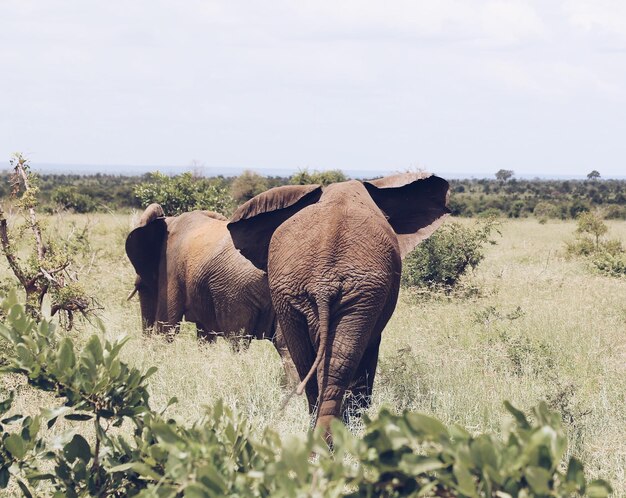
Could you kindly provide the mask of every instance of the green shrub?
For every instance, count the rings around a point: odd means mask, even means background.
[[[231,183],[231,194],[235,201],[239,203],[243,203],[268,189],[269,186],[267,177],[262,176],[252,171],[246,170]]]
[[[76,187],[72,186],[60,186],[53,191],[51,195],[51,200],[65,209],[71,209],[78,213],[88,213],[96,210],[96,204],[89,195],[78,193]]]
[[[170,176],[157,172],[148,174],[148,181],[141,183],[134,188],[134,194],[144,207],[155,202],[160,204],[167,215],[176,215],[196,209],[216,211],[227,216],[232,211],[234,203],[227,187],[217,179],[195,178],[190,172],[174,176]]]
[[[617,277],[626,276],[626,252],[621,241],[617,239],[607,239],[602,237],[608,232],[608,227],[596,213],[587,212],[579,215],[577,230],[577,236],[574,241],[566,242],[566,251],[567,255],[579,256],[587,258],[589,266],[595,271],[608,276]],[[585,234],[593,235],[593,239]]]
[[[566,241],[566,254],[569,256],[588,256],[592,254],[596,251],[596,247],[593,240],[591,238],[583,236],[577,236],[574,240],[570,241]]]
[[[477,267],[484,257],[484,246],[488,243],[495,243],[491,238],[492,233],[497,230],[498,223],[491,218],[476,223],[472,226],[467,226],[457,222],[448,223],[441,227],[428,239],[419,245],[409,254],[404,258],[401,284],[406,287],[419,287],[452,289],[466,272]]]
[[[329,170],[320,172],[316,170],[311,173],[306,168],[300,170],[295,174],[291,176],[289,182],[294,185],[320,184],[326,186],[332,183],[342,182],[348,180],[348,177],[340,170]]]
[[[605,219],[626,219],[626,206],[614,204],[612,204],[605,207],[603,211],[603,215]]]
[[[580,213],[577,218],[577,232],[581,234],[589,234],[595,238],[595,245],[598,250],[600,243],[600,238],[608,232],[608,227],[602,220],[601,216],[597,213],[588,211]]]
[[[550,218],[558,218],[562,215],[559,209],[556,205],[548,202],[542,201],[536,204],[533,210],[533,215],[541,221],[544,221]]]
[[[364,435],[359,439],[340,423],[333,423],[334,447],[332,453],[317,432],[303,439],[293,436],[282,442],[278,434],[268,428],[260,438],[254,438],[251,423],[218,403],[189,428],[150,409],[146,381],[156,368],[142,372],[120,361],[119,354],[124,342],[104,343],[94,334],[79,351],[69,337],[58,339],[51,324],[44,320],[38,325],[26,313],[13,294],[0,305],[6,317],[0,331],[8,357],[0,372],[23,374],[31,386],[53,393],[60,399],[58,408],[42,408],[39,416],[10,415],[14,393],[0,403],[0,490],[15,482],[25,496],[76,497],[80,496],[197,497],[235,496],[244,497],[296,496],[375,497],[433,496],[464,497],[521,496],[530,497],[564,497],[581,494],[597,498],[609,496],[611,485],[601,480],[586,482],[583,465],[573,457],[563,466],[568,441],[558,413],[550,412],[543,402],[533,409],[531,420],[506,402],[505,406],[514,419],[501,438],[490,434],[473,435],[458,425],[447,427],[432,417],[408,411],[396,416],[384,408],[374,420],[364,416]],[[50,439],[46,433],[62,417],[75,425],[68,431]],[[127,421],[131,432],[113,430]],[[90,425],[94,435],[86,437]]]
[[[593,268],[602,274],[615,277],[626,277],[626,252],[622,252],[617,254],[612,254],[607,251],[602,251],[594,254],[590,261]]]

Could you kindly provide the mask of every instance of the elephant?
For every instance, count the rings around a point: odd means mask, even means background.
[[[212,342],[219,332],[232,339],[243,330],[249,337],[269,339],[273,341],[284,363],[288,377],[296,377],[295,371],[290,375],[290,359],[277,324],[269,293],[266,274],[255,267],[235,249],[227,227],[227,218],[212,211],[191,211],[178,216],[166,217],[161,206],[155,203],[147,207],[137,226],[127,237],[125,247],[127,255],[136,271],[135,289],[128,298],[138,291],[144,332],[153,327],[157,331],[171,335],[176,332],[183,317],[197,325],[198,337]]]
[[[344,397],[347,391],[361,408],[369,407],[382,333],[395,308],[399,292],[402,258],[437,229],[448,215],[449,184],[443,178],[422,173],[403,173],[371,181],[352,180],[327,186],[313,185],[276,187],[258,195],[239,207],[232,216],[228,226],[235,247],[258,268],[267,271],[270,294],[286,344],[301,380],[296,392],[301,395],[305,390],[313,423],[324,430],[328,441],[333,442],[329,422],[341,416]]]

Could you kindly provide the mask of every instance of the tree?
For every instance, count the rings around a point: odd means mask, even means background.
[[[229,214],[232,208],[233,201],[227,188],[217,180],[202,178],[196,178],[189,172],[174,176],[169,176],[158,172],[147,174],[147,180],[134,188],[134,194],[140,201],[143,207],[155,202],[160,204],[167,215],[176,215],[198,209],[215,211],[225,215]]]
[[[598,250],[601,236],[607,233],[608,227],[597,214],[589,211],[580,214],[578,218],[578,223],[577,232],[582,233],[589,233],[595,237],[595,242],[596,250]]]
[[[60,244],[54,239],[46,240],[46,233],[37,217],[35,209],[38,205],[39,188],[37,184],[37,177],[30,172],[30,167],[27,159],[18,153],[9,161],[14,173],[9,178],[12,189],[11,196],[17,200],[16,204],[19,210],[24,213],[26,234],[29,230],[34,240],[25,263],[19,256],[15,240],[9,232],[7,219],[0,208],[0,245],[10,267],[26,294],[26,310],[35,320],[40,320],[43,300],[47,293],[51,295],[51,315],[60,311],[66,317],[65,326],[71,330],[73,323],[73,314],[78,311],[84,316],[93,313],[95,300],[87,296],[79,285],[77,274],[69,271],[73,262],[69,246]]]
[[[290,183],[293,185],[298,185],[319,184],[326,186],[332,183],[342,182],[348,180],[348,177],[339,169],[323,171],[321,172],[316,170],[311,173],[305,168],[300,170],[290,178]]]
[[[590,180],[595,180],[600,178],[601,177],[600,173],[596,170],[592,170],[591,172],[587,174],[587,179]]]
[[[96,208],[96,204],[89,195],[82,194],[78,192],[75,186],[61,186],[52,191],[51,200],[66,209],[71,209],[78,213],[85,213],[94,211]]]
[[[234,180],[231,186],[231,194],[237,203],[243,203],[268,189],[268,183],[267,178],[249,170],[246,170]]]
[[[515,171],[511,170],[500,169],[500,170],[495,173],[495,175],[496,179],[504,183],[508,180],[513,177]]]

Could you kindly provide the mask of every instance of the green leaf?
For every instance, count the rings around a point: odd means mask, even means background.
[[[94,416],[90,414],[76,413],[71,413],[73,414],[68,414],[63,417],[68,420],[79,421],[84,421],[91,420]]]
[[[76,361],[72,341],[67,337],[62,339],[58,349],[57,358],[57,366],[59,370],[63,373],[68,373],[74,366]]]
[[[528,429],[531,427],[526,417],[523,412],[517,409],[511,405],[508,401],[504,401],[504,405],[507,411],[512,414],[515,419],[520,427],[520,428],[524,429]]]
[[[399,468],[405,472],[415,477],[422,474],[447,467],[446,464],[435,458],[415,454],[415,453],[402,455]]]
[[[32,494],[25,483],[23,481],[19,480],[17,480],[18,485],[22,491],[22,492],[26,498],[32,498],[33,496]]]
[[[1,420],[2,423],[5,424],[10,424],[14,422],[23,418],[23,415],[17,414],[12,416]]]
[[[458,490],[465,495],[472,497],[477,496],[475,482],[471,474],[468,469],[464,466],[458,463],[453,466],[453,472],[458,484]]]
[[[136,473],[143,477],[147,477],[153,479],[156,481],[162,480],[163,476],[156,472],[153,468],[146,464],[141,462],[132,462],[113,467],[108,470],[109,473],[114,473],[131,471]]]
[[[569,462],[567,471],[566,476],[566,481],[576,484],[579,489],[584,489],[586,484],[585,479],[583,466],[576,458],[572,457]]]
[[[0,416],[5,414],[6,413],[11,409],[12,403],[14,399],[14,391],[10,391],[9,393],[9,397],[7,399],[0,401]]]
[[[484,434],[479,436],[473,441],[471,442],[470,447],[471,456],[476,467],[481,468],[481,469],[489,466],[495,469],[499,468],[499,462],[494,443],[490,436]]]
[[[17,434],[11,434],[4,440],[4,445],[14,458],[18,460],[22,459],[25,456],[27,449],[23,439]]]
[[[524,474],[530,486],[535,493],[542,494],[546,494],[550,492],[550,488],[549,484],[552,476],[550,472],[543,468],[531,466],[531,467],[526,468]]]
[[[411,429],[427,439],[438,441],[441,437],[448,438],[449,434],[447,428],[437,419],[418,413],[408,412],[403,416]]]
[[[197,475],[202,484],[213,490],[217,495],[222,495],[226,492],[228,488],[227,484],[224,479],[216,469],[213,465],[205,465],[197,470]]]
[[[88,462],[91,457],[91,449],[88,443],[82,436],[75,434],[70,442],[66,444],[63,450],[64,457],[70,462],[74,462],[78,458],[84,462]]]
[[[152,424],[152,429],[155,435],[166,443],[173,444],[178,443],[181,439],[172,428],[170,425],[163,422],[156,422]]]
[[[10,478],[10,474],[9,469],[7,466],[3,466],[5,467],[0,468],[0,489],[5,489],[8,485]]]
[[[90,353],[95,363],[99,364],[103,363],[103,354],[102,345],[100,340],[98,336],[92,335],[88,340],[85,350]]]
[[[599,479],[590,482],[586,489],[586,495],[590,498],[606,498],[613,492],[612,488],[609,483],[603,480]]]
[[[146,372],[143,377],[146,379],[151,376],[158,371],[158,368],[154,366],[151,366]]]
[[[184,488],[184,496],[187,498],[210,498],[213,496],[217,496],[208,489],[208,488],[199,483],[192,483]]]

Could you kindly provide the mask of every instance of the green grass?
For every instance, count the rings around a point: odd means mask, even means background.
[[[398,410],[409,408],[432,414],[448,423],[459,423],[475,431],[498,431],[507,419],[502,403],[505,399],[526,410],[543,398],[563,413],[570,440],[570,451],[583,460],[588,475],[611,480],[617,496],[626,496],[626,280],[592,274],[582,260],[565,259],[564,242],[574,236],[575,222],[506,221],[497,245],[488,247],[487,256],[467,283],[479,290],[473,297],[426,297],[403,290],[396,311],[383,336],[372,409],[375,413],[383,404]],[[294,397],[281,413],[284,378],[278,356],[269,342],[254,342],[248,350],[237,354],[222,340],[213,345],[197,344],[192,326],[186,325],[172,344],[157,337],[142,336],[138,301],[125,301],[135,275],[124,253],[123,242],[135,219],[130,215],[100,214],[95,215],[67,215],[48,221],[58,235],[67,234],[70,221],[90,224],[90,249],[80,261],[85,286],[104,306],[101,316],[111,337],[127,334],[131,336],[122,356],[135,366],[157,366],[159,370],[150,380],[152,406],[159,409],[174,395],[180,401],[167,412],[182,420],[193,421],[203,414],[203,407],[220,398],[250,419],[259,431],[268,425],[284,434],[303,434],[309,427],[305,398]],[[4,387],[18,386],[21,397],[15,408],[33,411],[55,401],[24,387],[14,377],[3,377]],[[610,236],[626,242],[626,221],[608,222]],[[70,333],[75,337],[86,336],[95,329],[87,324]],[[1,260],[1,276],[10,278],[5,260]]]

